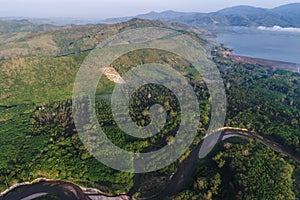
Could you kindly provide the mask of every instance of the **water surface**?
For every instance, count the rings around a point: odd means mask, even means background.
[[[220,33],[218,33],[218,37],[211,39],[217,42],[225,44],[230,48],[234,50],[237,55],[241,55],[245,56],[275,60],[296,63],[300,63],[300,33],[292,32],[286,32],[262,30],[259,30],[255,28],[233,28],[230,30],[223,31]]]

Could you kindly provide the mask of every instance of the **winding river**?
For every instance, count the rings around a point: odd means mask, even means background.
[[[59,181],[39,179],[31,183],[26,183],[17,185],[0,194],[0,200],[30,200],[48,194],[52,194],[66,200],[76,200],[74,199],[83,200],[129,200],[140,184],[139,178],[140,174],[135,174],[135,184],[132,189],[127,195],[113,196],[106,195],[95,189],[82,188],[74,184],[63,181]],[[186,159],[182,163],[176,173],[172,177],[167,185],[161,193],[153,197],[148,198],[144,198],[144,200],[161,200],[177,194],[185,188],[192,179],[192,174],[196,166],[199,159],[199,151],[202,145],[203,141],[202,139]],[[222,128],[222,134],[218,137],[218,142],[222,141],[231,137],[245,137],[258,139],[262,143],[276,151],[281,153],[285,156],[290,157],[299,162],[300,162],[300,157],[291,154],[285,150],[282,146],[255,133],[243,129],[228,127]]]

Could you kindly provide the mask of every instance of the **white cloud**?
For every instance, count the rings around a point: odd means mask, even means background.
[[[300,28],[287,27],[283,27],[277,26],[269,27],[259,26],[258,28],[259,30],[274,31],[285,32],[289,32],[300,33]]]

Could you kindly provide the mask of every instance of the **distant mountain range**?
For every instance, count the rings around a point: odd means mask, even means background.
[[[289,4],[270,9],[261,8],[249,6],[239,6],[227,8],[221,10],[216,12],[208,13],[192,13],[169,11],[159,12],[152,12],[145,14],[139,15],[132,17],[128,17],[108,19],[103,22],[109,23],[113,23],[117,22],[126,21],[132,18],[139,18],[153,20],[159,20],[167,22],[175,22],[173,21],[182,22],[199,27],[220,26],[244,26],[248,27],[253,26],[263,26],[270,27],[274,26],[289,27],[300,27],[300,3],[292,3],[294,4]]]
[[[152,12],[135,16],[131,16],[118,18],[110,18],[105,20],[89,19],[63,18],[56,18],[46,19],[14,17],[0,17],[0,22],[16,20],[20,23],[27,23],[26,21],[20,22],[20,20],[25,19],[29,22],[40,25],[45,24],[58,25],[62,26],[68,24],[80,25],[89,24],[102,24],[109,23],[109,24],[129,21],[134,18],[138,18],[150,20],[159,20],[165,22],[177,22],[184,23],[202,28],[206,28],[218,26],[242,26],[249,27],[253,26],[255,27],[260,26],[271,27],[275,26],[300,28],[300,3],[294,3],[281,6],[271,9],[261,8],[249,6],[237,6],[223,9],[219,11],[210,13],[188,12],[178,12],[170,10],[162,12]],[[36,29],[55,29],[55,27],[36,27]]]

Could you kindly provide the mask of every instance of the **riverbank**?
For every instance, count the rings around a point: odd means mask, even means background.
[[[43,178],[39,178],[31,182],[20,183],[13,186],[8,189],[0,194],[0,200],[15,200],[20,199],[25,200],[31,200],[43,196],[50,194],[55,196],[59,196],[61,199],[70,200],[127,200],[131,199],[126,195],[122,195],[114,197],[104,194],[100,190],[92,188],[85,188],[74,184],[69,182],[58,180],[51,180]]]
[[[128,200],[132,198],[128,195],[109,196],[96,189],[90,188],[84,188],[68,182],[43,179],[38,179],[30,183],[22,183],[11,187],[0,195],[0,200],[12,200],[23,199],[30,200],[35,198],[29,198],[32,197],[48,194],[53,194],[60,197],[61,199],[70,200]],[[189,182],[191,178],[191,174],[195,165],[199,159],[199,150],[202,146],[203,140],[201,140],[191,153],[181,165],[176,173],[172,177],[162,192],[154,197],[146,198],[145,199],[161,200],[179,193]],[[229,127],[225,127],[221,129],[222,133],[217,140],[222,141],[228,138],[237,136],[257,139],[274,150],[283,154],[283,156],[289,156],[300,163],[300,159],[297,155],[293,155],[286,151],[283,147],[276,143],[263,137],[256,133],[250,132],[244,129]]]

